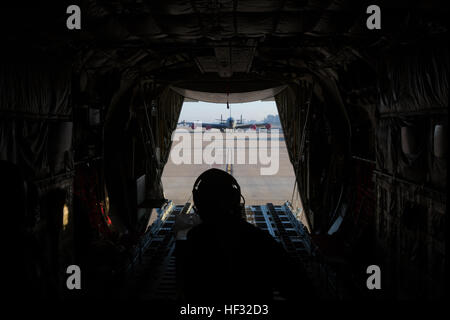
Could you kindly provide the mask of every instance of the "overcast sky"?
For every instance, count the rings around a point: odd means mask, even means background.
[[[230,111],[226,108],[226,104],[218,103],[220,104],[203,102],[185,102],[183,105],[179,120],[191,121],[214,122],[219,119],[222,113],[224,119],[228,118]],[[278,113],[275,102],[273,101],[258,101],[256,102],[238,104],[230,104],[232,118],[239,119],[242,113],[243,120],[252,120],[261,121],[269,114],[277,115]]]

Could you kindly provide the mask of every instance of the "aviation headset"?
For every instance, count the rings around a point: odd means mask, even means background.
[[[221,192],[230,197],[230,208],[234,214],[242,217],[242,210],[245,205],[245,198],[242,196],[240,186],[234,177],[226,172],[215,168],[212,168],[202,173],[195,181],[192,192],[195,206],[196,206],[196,211],[204,205],[205,198],[208,199],[219,198],[217,193]],[[243,198],[243,203],[239,200]]]

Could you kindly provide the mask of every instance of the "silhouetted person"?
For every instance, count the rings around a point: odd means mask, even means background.
[[[184,292],[185,302],[220,303],[232,302],[245,303],[252,302],[256,303],[269,302],[273,299],[273,290],[279,291],[283,297],[289,300],[297,298],[306,297],[311,294],[309,283],[301,266],[294,266],[291,262],[287,253],[281,245],[268,233],[245,221],[240,189],[236,180],[226,172],[216,169],[210,169],[201,174],[196,181],[193,190],[193,197],[195,208],[202,221],[188,232],[186,241],[183,241],[182,258],[178,260],[183,264]]]

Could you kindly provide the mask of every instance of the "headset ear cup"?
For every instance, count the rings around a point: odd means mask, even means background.
[[[239,204],[239,210],[238,208],[239,215],[241,218],[245,218],[245,212],[243,204],[241,204],[243,203]]]
[[[194,189],[193,192],[193,200],[196,213],[198,213],[199,209],[197,209],[201,206],[200,201],[198,194],[198,191]]]

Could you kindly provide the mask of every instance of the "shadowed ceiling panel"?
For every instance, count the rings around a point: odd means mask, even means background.
[[[176,87],[172,87],[173,90],[187,98],[191,100],[195,100],[216,103],[243,103],[262,100],[269,100],[277,94],[286,88],[286,86],[279,86],[277,87],[271,88],[263,90],[247,92],[233,93],[228,94],[226,93],[222,93],[204,92],[185,89]]]

